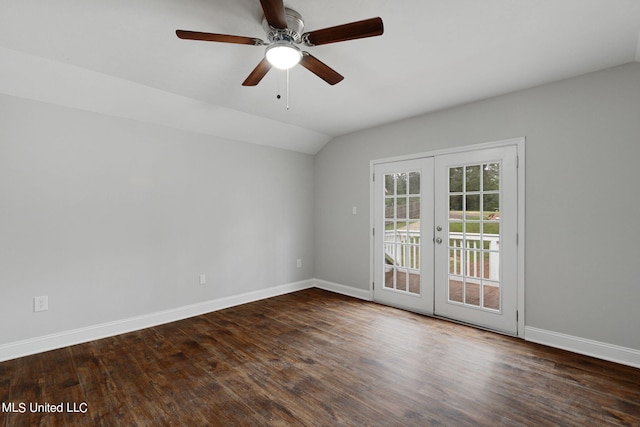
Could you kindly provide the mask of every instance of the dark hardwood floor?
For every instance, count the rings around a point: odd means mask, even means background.
[[[258,426],[262,425],[359,426],[496,426],[500,425],[567,426],[640,425],[640,370],[546,347],[508,337],[318,290],[310,289],[140,331],[0,363],[0,401],[5,411],[12,402],[17,412],[0,412],[0,426],[69,425],[123,425]],[[29,404],[64,404],[63,412],[30,412]],[[26,406],[24,414],[19,412],[21,403]]]

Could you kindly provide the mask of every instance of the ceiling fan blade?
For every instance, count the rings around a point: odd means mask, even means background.
[[[283,0],[260,0],[263,10],[265,18],[270,26],[279,29],[286,29],[288,25],[286,20],[285,9],[284,5]]]
[[[301,65],[331,85],[335,85],[344,79],[344,77],[334,70],[307,52],[303,52],[303,56],[300,62],[300,66]]]
[[[382,18],[378,17],[369,19],[327,28],[304,33],[302,37],[304,43],[309,46],[322,45],[337,42],[382,35],[384,30]]]
[[[249,75],[242,84],[244,86],[255,86],[258,84],[271,68],[271,64],[264,57],[262,60]]]
[[[263,45],[264,41],[260,39],[256,38],[223,34],[210,33],[182,30],[176,30],[176,34],[180,39],[197,40],[219,42],[253,45]]]

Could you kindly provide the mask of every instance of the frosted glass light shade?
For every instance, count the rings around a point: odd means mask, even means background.
[[[301,51],[296,47],[289,43],[277,43],[268,47],[265,55],[270,64],[279,69],[286,70],[291,68],[300,62],[302,55]]]

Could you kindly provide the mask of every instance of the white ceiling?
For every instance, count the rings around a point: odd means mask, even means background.
[[[332,87],[299,65],[290,72],[290,109],[286,111],[286,73],[272,69],[257,87],[241,87],[241,83],[263,57],[264,47],[182,40],[175,36],[176,28],[266,38],[261,25],[262,13],[259,0],[0,0],[0,92],[219,136],[226,139],[264,144],[315,154],[332,137],[401,119],[629,62],[640,61],[640,0],[329,0],[321,1],[285,0],[285,5],[303,14],[307,31],[378,16],[382,17],[385,27],[384,36],[308,48],[309,52],[346,77],[342,82]]]

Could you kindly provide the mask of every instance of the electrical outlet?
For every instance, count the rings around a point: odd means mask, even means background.
[[[199,277],[199,281],[200,285],[205,285],[206,283],[206,274],[200,274]]]
[[[34,312],[44,311],[48,310],[48,296],[36,296],[38,297],[34,297]]]
[[[297,268],[301,268],[302,266],[302,259],[297,259]]]

